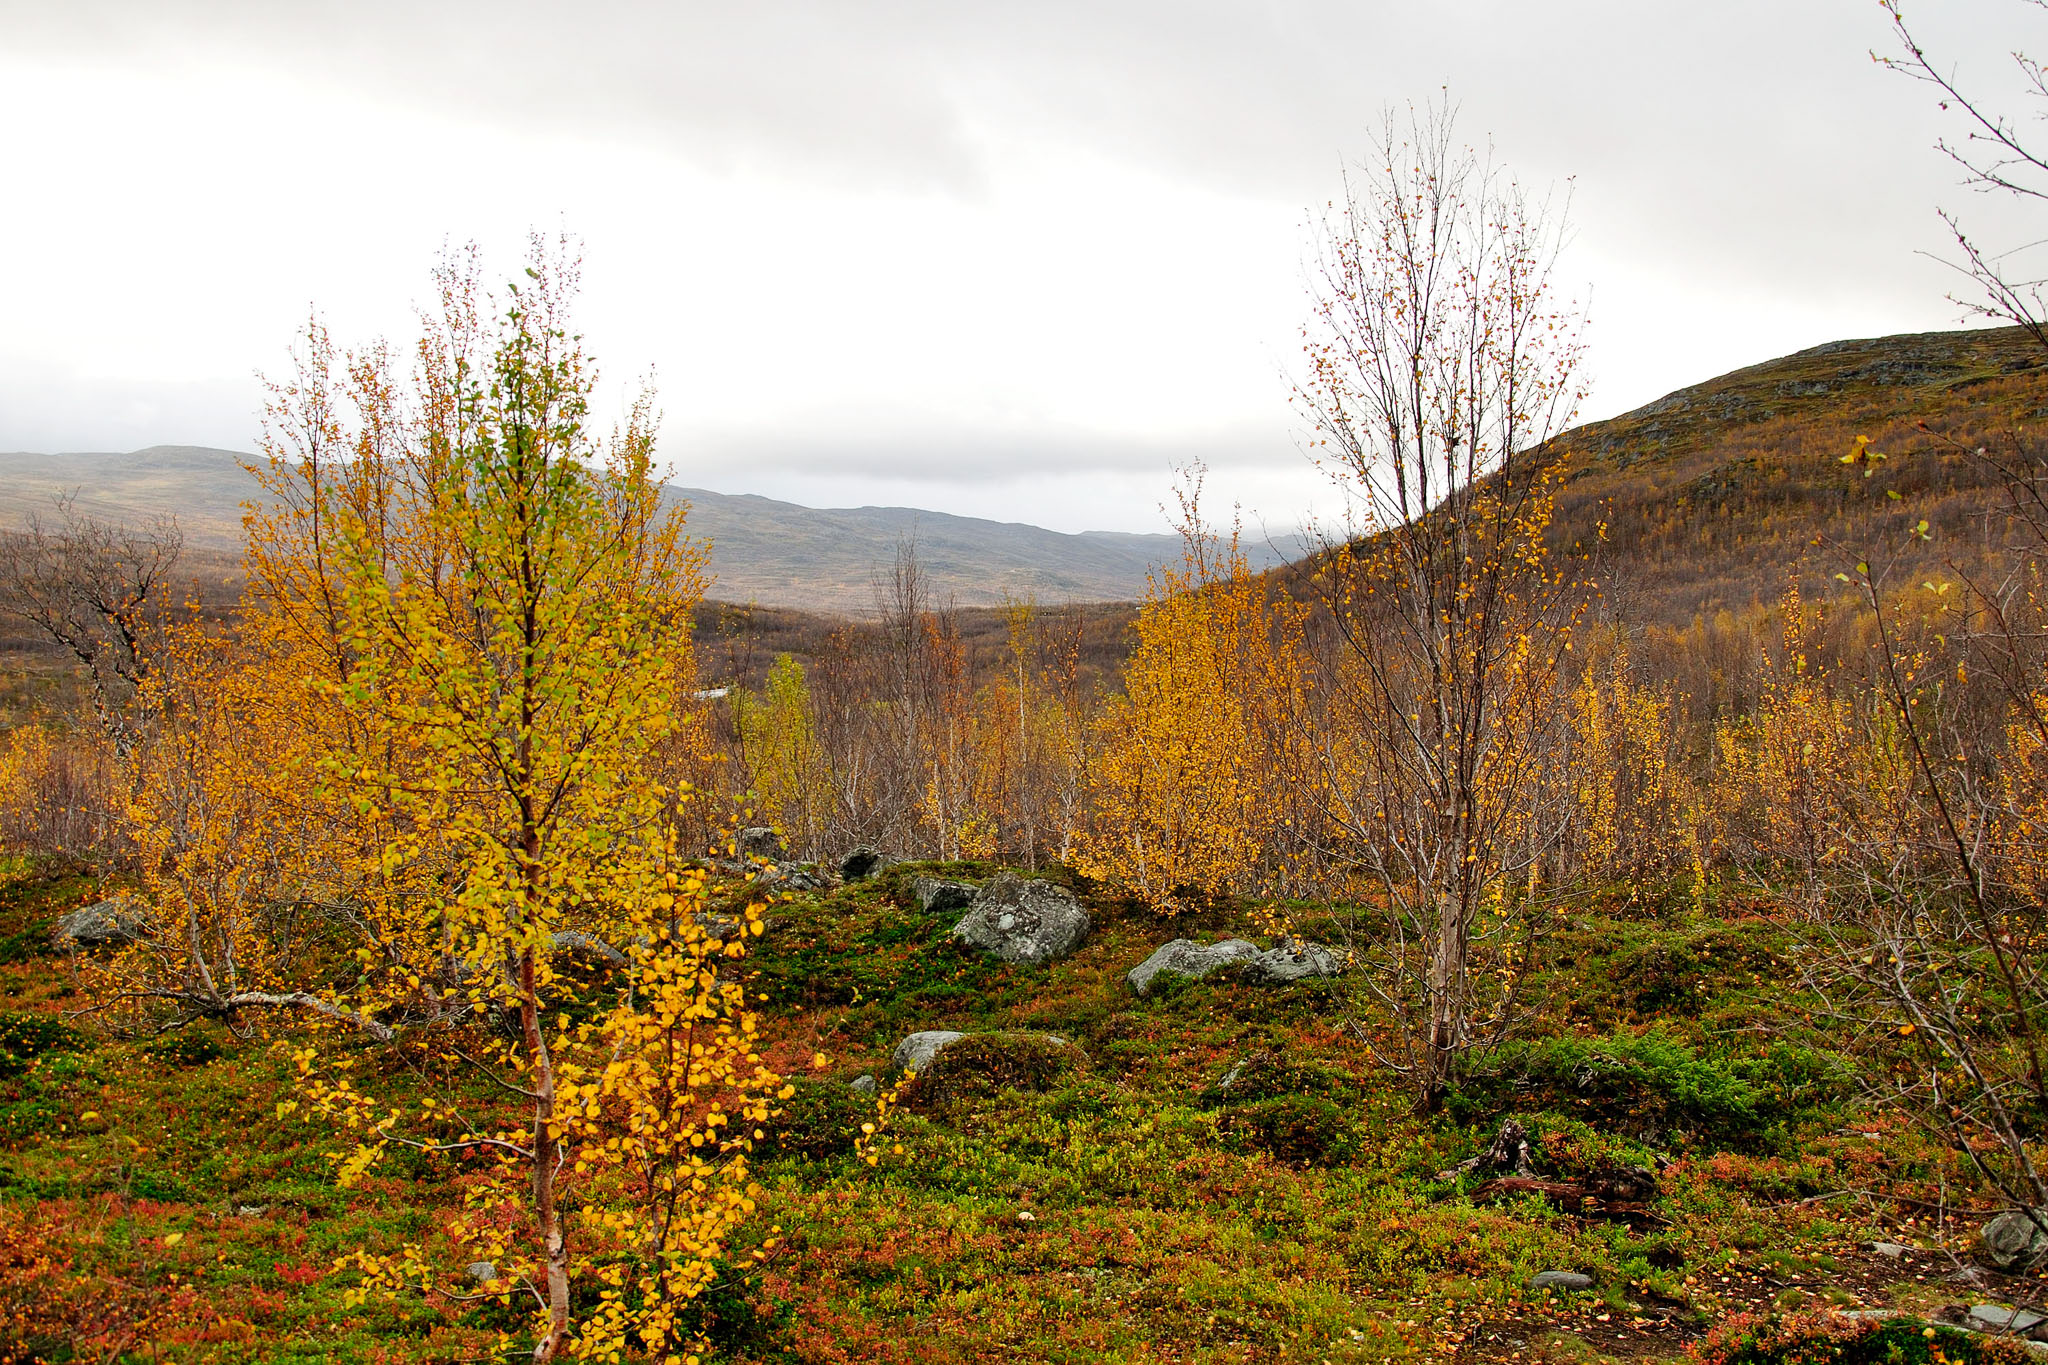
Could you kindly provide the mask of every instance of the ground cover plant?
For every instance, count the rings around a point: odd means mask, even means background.
[[[1163,935],[1157,916],[1081,884],[1099,923],[1084,949],[1050,966],[989,965],[948,938],[952,915],[917,908],[912,873],[982,877],[987,865],[922,867],[778,902],[748,966],[772,1001],[762,1053],[803,1080],[753,1166],[761,1212],[719,1263],[714,1292],[690,1314],[717,1360],[1179,1359],[1184,1360],[1678,1360],[1687,1349],[1747,1360],[1728,1320],[1793,1324],[1823,1308],[1897,1307],[1919,1317],[1998,1291],[1944,1284],[1972,1230],[1956,1158],[1910,1126],[1865,1112],[1855,1090],[1821,1078],[1772,1089],[1785,1049],[1817,1046],[1792,1000],[1777,1035],[1726,1031],[1725,1020],[1784,996],[1779,981],[1722,979],[1698,1011],[1635,1031],[1572,1022],[1600,1002],[1603,984],[1567,958],[1539,969],[1544,1004],[1524,1050],[1505,1054],[1440,1116],[1416,1117],[1401,1083],[1361,1061],[1326,985],[1190,979],[1140,999],[1121,978]],[[21,1358],[449,1360],[493,1358],[518,1345],[519,1314],[446,1299],[357,1300],[356,1248],[435,1239],[462,1203],[462,1162],[426,1154],[344,1189],[333,1178],[346,1145],[332,1128],[275,1112],[298,1082],[288,1050],[210,1028],[177,1042],[96,1038],[55,1024],[78,999],[74,961],[54,956],[0,965],[0,989],[30,1058],[0,1085],[6,1200],[0,1287]],[[1526,1125],[1538,1174],[1568,1181],[1611,1166],[1656,1168],[1656,1191],[1637,1221],[1563,1209],[1540,1194],[1486,1191],[1487,1174],[1453,1169],[1485,1148],[1504,1116]],[[943,1027],[997,1038],[933,1094],[908,1089],[888,1112],[875,1166],[854,1145],[877,1102],[845,1084],[863,1073],[889,1079],[889,1052],[907,1032]],[[107,889],[39,862],[13,859],[0,894],[0,929],[49,918]],[[1624,953],[1728,927],[1712,905],[1650,924],[1588,912],[1581,926]],[[840,972],[867,965],[869,934],[893,938],[903,990],[841,983]],[[1065,1037],[1086,1063],[1048,1069],[1002,1038]],[[1531,1292],[1528,1278],[1547,1269],[1590,1273],[1588,1291]],[[1229,927],[1253,934],[1272,908],[1246,904]],[[1866,1249],[1873,1239],[1913,1245],[1899,1261]]]

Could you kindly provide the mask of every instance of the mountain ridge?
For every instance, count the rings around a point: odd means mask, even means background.
[[[874,610],[877,579],[890,571],[899,543],[913,542],[936,601],[988,607],[1026,598],[1051,603],[1131,600],[1142,595],[1152,568],[1179,560],[1177,536],[1110,531],[1060,532],[1030,525],[907,507],[812,508],[756,494],[730,494],[669,483],[666,496],[689,503],[688,532],[712,544],[713,599],[857,615]],[[258,491],[241,466],[251,455],[209,447],[159,445],[131,452],[0,453],[0,524],[18,528],[38,505],[75,491],[79,511],[105,520],[132,524],[158,515],[175,515],[192,549],[215,554],[233,553],[241,544],[241,502]],[[1281,554],[1256,545],[1249,552],[1261,566],[1281,562]]]

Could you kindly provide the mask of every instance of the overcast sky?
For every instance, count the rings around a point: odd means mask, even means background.
[[[1889,33],[1875,0],[1479,0],[1205,3],[1201,0],[607,1],[0,0],[0,450],[129,449],[160,443],[253,447],[258,370],[281,371],[293,330],[316,305],[343,339],[402,334],[442,242],[474,240],[509,274],[530,228],[567,228],[587,243],[582,322],[612,376],[655,370],[665,416],[662,450],[682,483],[820,505],[899,503],[1074,529],[1161,530],[1172,467],[1198,457],[1211,467],[1211,496],[1280,529],[1330,499],[1298,450],[1283,374],[1295,364],[1307,212],[1329,198],[1385,105],[1452,93],[1463,133],[1533,186],[1571,181],[1576,235],[1562,277],[1592,299],[1590,417],[1619,412],[1716,373],[1828,340],[1957,325],[1936,204],[1958,208],[1996,240],[2031,240],[2014,209],[1963,191],[1931,145],[1946,125],[1927,90],[1872,66]],[[2018,0],[1907,0],[1925,44],[2024,113],[2006,49],[2048,50],[2048,16]]]

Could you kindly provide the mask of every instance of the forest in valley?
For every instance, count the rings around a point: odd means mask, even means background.
[[[1987,328],[1832,344],[1726,375],[1612,420],[1584,425],[1584,314],[1556,271],[1569,225],[1459,139],[1447,104],[1393,117],[1309,234],[1309,311],[1291,394],[1306,448],[1354,509],[1287,565],[1257,570],[1191,467],[1176,488],[1184,551],[1139,602],[955,608],[904,542],[859,619],[717,602],[685,508],[663,498],[653,392],[602,422],[573,241],[537,236],[509,284],[473,249],[443,255],[416,336],[349,346],[312,321],[271,383],[238,566],[186,555],[174,520],[114,525],[61,501],[0,541],[0,1361],[1411,1361],[1984,1362],[2048,1350],[2048,495],[2048,332],[2030,288],[1957,234]],[[1943,84],[1900,23],[1902,70]],[[2027,194],[2002,159],[1980,181]]]

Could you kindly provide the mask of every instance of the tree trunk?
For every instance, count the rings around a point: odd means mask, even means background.
[[[1427,985],[1427,1005],[1429,1016],[1428,1044],[1416,1107],[1418,1113],[1434,1113],[1440,1108],[1451,1083],[1462,1027],[1462,983],[1466,962],[1466,924],[1458,896],[1445,893],[1440,895],[1436,940],[1433,946]]]
[[[533,948],[523,950],[519,962],[522,1031],[533,1071],[532,1082],[535,1093],[533,1135],[533,1204],[545,1270],[549,1325],[533,1350],[537,1365],[554,1360],[567,1342],[569,1321],[569,1274],[567,1238],[554,1188],[555,1171],[550,1156],[553,1144],[549,1131],[553,1120],[554,1075],[537,1008],[537,985]]]

